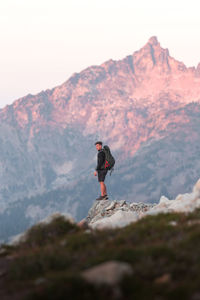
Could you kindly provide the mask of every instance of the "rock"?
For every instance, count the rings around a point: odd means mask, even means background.
[[[107,207],[106,206],[106,211],[114,209],[116,205],[116,201],[112,201],[110,205]]]
[[[95,222],[91,223],[90,226],[94,229],[109,229],[120,228],[128,225],[129,224],[138,220],[138,215],[135,213],[130,211],[128,212],[127,212],[119,210],[112,215],[108,217],[100,219]]]
[[[121,200],[120,202],[119,200],[119,205],[122,206],[126,204],[126,201],[125,200]]]
[[[111,201],[107,200],[103,201],[96,201],[93,206],[89,211],[88,216],[86,220],[90,228],[95,229],[106,229],[110,228],[112,229],[126,226],[131,223],[136,221],[148,215],[156,215],[160,213],[186,212],[191,212],[200,207],[200,180],[198,180],[193,189],[192,193],[188,194],[178,195],[174,200],[170,200],[164,196],[161,197],[158,204],[144,203],[138,203],[134,202],[128,205],[125,200],[118,201]],[[176,226],[177,224],[174,220],[169,223],[172,226]]]
[[[102,212],[106,213],[105,212],[105,210],[110,204],[111,206],[111,201],[107,200],[104,200],[100,201],[95,201],[93,205],[90,210],[89,209],[88,215],[86,219],[89,224],[92,220],[93,222],[95,221],[102,218]]]
[[[154,282],[156,283],[154,284],[165,284],[171,281],[171,275],[167,273],[168,274],[165,274],[157,278],[156,278]]]
[[[93,205],[88,214],[86,220],[89,226],[94,229],[115,228],[123,227],[137,220],[142,217],[144,213],[152,208],[156,204],[152,204],[136,203],[129,204],[124,200],[118,201],[112,201],[107,200],[103,201],[96,201]]]
[[[171,221],[170,220],[169,225],[173,226],[177,226],[177,222],[175,221]]]
[[[77,223],[77,226],[81,228],[82,229],[88,229],[88,223],[86,219],[82,219],[81,221]]]
[[[2,255],[6,254],[7,250],[4,248],[0,248],[0,255]]]
[[[47,282],[47,279],[42,277],[37,279],[36,279],[34,283],[36,284],[34,285],[40,285]]]
[[[196,183],[193,189],[193,192],[196,193],[196,194],[199,198],[200,194],[200,178]]]
[[[85,231],[86,234],[91,234],[92,230],[91,232],[91,229],[88,229],[86,230]]]
[[[136,202],[132,202],[130,205],[130,207],[133,207],[138,205],[138,203]]]
[[[193,193],[180,194],[173,200],[169,200],[169,199],[163,196],[160,198],[160,202],[148,211],[147,214],[154,215],[161,213],[178,212],[182,212],[186,213],[194,211],[195,209],[200,207],[200,180],[198,180],[193,189]]]
[[[112,261],[108,261],[97,266],[91,268],[83,272],[82,273],[83,278],[87,280],[87,281],[96,285],[106,284],[111,285],[115,285],[119,283],[125,275],[132,275],[133,273],[132,267],[128,264],[123,262]]]
[[[60,243],[61,246],[64,247],[68,244],[68,242],[65,238],[64,240],[61,240]]]
[[[145,212],[149,210],[157,204],[151,204],[143,203],[139,202],[141,203],[136,203],[134,202],[130,204],[130,209],[132,210],[140,213],[141,212]]]

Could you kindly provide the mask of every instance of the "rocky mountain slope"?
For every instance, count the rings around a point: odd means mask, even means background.
[[[192,187],[192,183],[199,178],[199,160],[200,80],[200,65],[195,68],[188,68],[182,63],[171,57],[168,50],[161,47],[156,37],[152,37],[143,48],[120,61],[108,61],[99,66],[93,66],[73,75],[63,84],[51,90],[44,91],[36,95],[29,95],[18,100],[0,111],[0,212],[1,216],[0,221],[1,228],[0,240],[17,233],[51,213],[58,210],[70,213],[78,220],[84,217],[98,193],[98,185],[93,177],[93,169],[95,165],[95,149],[93,145],[97,138],[109,144],[117,161],[115,173],[109,180],[109,193],[111,198],[116,200],[121,199],[122,195],[129,201],[157,202],[162,194],[172,198],[178,193],[183,192]]]

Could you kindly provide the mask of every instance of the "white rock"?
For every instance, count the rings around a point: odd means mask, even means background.
[[[130,207],[133,207],[138,205],[138,203],[136,202],[132,202],[130,205]]]
[[[105,210],[107,211],[110,210],[114,209],[115,205],[116,205],[116,201],[112,201],[110,205],[108,207],[107,206]]]
[[[143,214],[142,217],[145,217],[147,215],[156,215],[160,213],[168,213],[173,211],[168,209],[169,208],[156,207],[154,208],[153,208]]]
[[[126,201],[125,200],[121,200],[119,203],[121,207],[122,206],[126,204]]]
[[[166,197],[165,196],[161,196],[159,203],[160,204],[166,204],[164,205],[170,204],[168,203],[172,200],[170,200]]]
[[[177,222],[175,221],[171,221],[170,220],[169,225],[173,226],[177,226]]]
[[[134,273],[133,272],[132,268],[129,264],[122,262],[113,261],[110,261],[106,262],[91,268],[83,272],[82,271],[82,275],[87,281],[97,285],[105,284],[114,285],[118,284],[122,278],[126,275],[130,275]]]
[[[193,189],[193,193],[180,194],[173,200],[169,200],[169,199],[163,196],[161,198],[159,203],[148,211],[145,215],[155,215],[159,213],[178,212],[182,212],[186,213],[194,211],[195,209],[200,207],[200,180],[198,180]]]
[[[90,225],[93,229],[105,229],[112,228],[112,229],[116,228],[120,228],[128,225],[129,224],[138,220],[138,215],[134,212],[118,210],[117,212],[112,215],[108,217],[103,218],[97,221]]]
[[[200,195],[200,178],[195,185],[193,189],[193,193],[194,191],[199,197]]]

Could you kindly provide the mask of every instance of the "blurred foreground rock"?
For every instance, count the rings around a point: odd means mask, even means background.
[[[96,284],[96,285],[103,284],[115,285],[118,284],[125,275],[132,275],[133,273],[132,267],[128,264],[123,262],[111,261],[107,261],[109,262],[106,262],[91,268],[83,272],[82,271],[82,276],[89,282]]]

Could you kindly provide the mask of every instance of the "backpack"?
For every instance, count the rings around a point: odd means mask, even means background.
[[[105,160],[104,169],[110,170],[113,169],[113,168],[115,164],[115,160],[111,153],[110,149],[106,144],[103,148],[103,150],[105,154]]]

